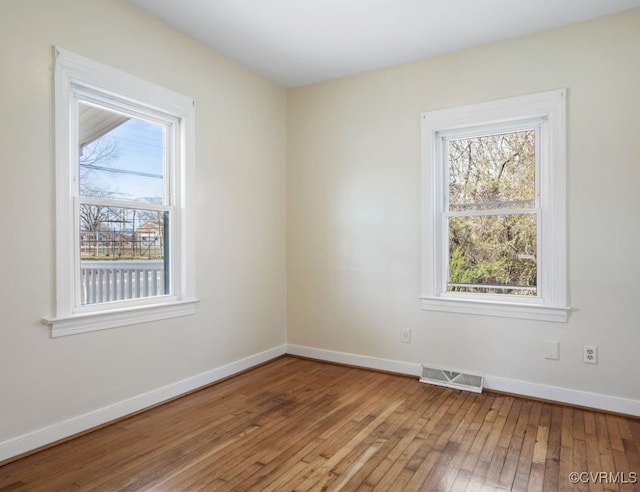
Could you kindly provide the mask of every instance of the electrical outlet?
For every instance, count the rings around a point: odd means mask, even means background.
[[[411,341],[411,330],[409,329],[402,329],[401,332],[401,342],[404,343],[410,343]]]
[[[597,364],[598,357],[597,350],[597,346],[591,345],[585,345],[583,353],[583,362],[590,364]]]

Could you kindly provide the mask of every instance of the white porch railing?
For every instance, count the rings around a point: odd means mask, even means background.
[[[87,304],[148,297],[161,295],[165,295],[165,276],[163,260],[140,260],[92,261],[81,261],[81,304]]]

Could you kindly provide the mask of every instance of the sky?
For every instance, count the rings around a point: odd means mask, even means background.
[[[164,130],[163,126],[135,118],[131,118],[95,141],[85,146],[80,161],[80,181],[81,189],[93,189],[98,196],[103,196],[108,193],[110,197],[121,200],[144,201],[157,203],[162,201],[164,190],[164,143]],[[102,152],[106,151],[107,155],[95,161],[95,156]]]

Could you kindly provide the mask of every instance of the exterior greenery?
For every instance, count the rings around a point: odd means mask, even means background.
[[[528,295],[535,295],[537,282],[537,232],[536,193],[536,132],[532,129],[512,133],[477,136],[448,140],[448,203],[449,267],[448,291]]]

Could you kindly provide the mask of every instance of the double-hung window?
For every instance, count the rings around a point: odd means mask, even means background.
[[[422,309],[559,321],[566,321],[568,312],[566,294],[565,195],[565,91],[562,90],[431,112],[422,115],[423,147],[423,240]]]
[[[56,231],[56,314],[43,320],[52,325],[53,337],[191,314],[195,311],[194,266],[192,231],[189,219],[193,174],[193,136],[194,102],[189,98],[67,51],[55,48]]]

